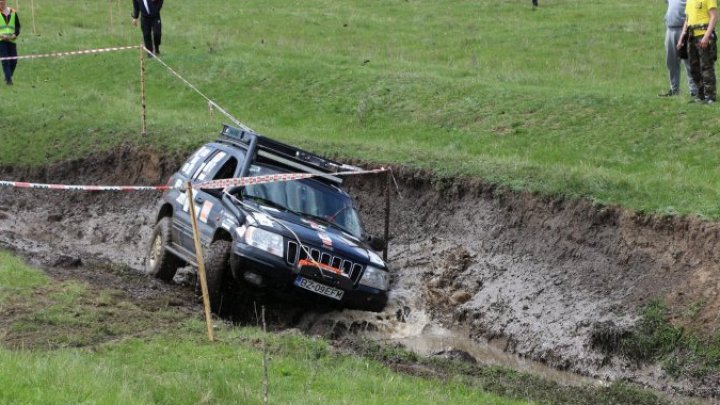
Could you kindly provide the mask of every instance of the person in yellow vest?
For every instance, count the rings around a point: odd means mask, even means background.
[[[9,7],[6,0],[0,0],[0,13],[2,17],[0,21],[0,58],[12,58],[17,57],[17,49],[15,41],[20,34],[20,21],[15,10]],[[13,83],[12,79],[17,63],[17,59],[10,59],[8,60],[2,60],[2,66],[6,84],[11,86]]]
[[[714,104],[716,100],[716,78],[714,66],[717,58],[717,38],[714,30],[718,19],[717,6],[717,0],[688,0],[686,4],[686,17],[681,37],[676,47],[680,49],[685,35],[689,35],[688,46],[688,58],[692,77],[697,89],[697,94],[692,101]]]

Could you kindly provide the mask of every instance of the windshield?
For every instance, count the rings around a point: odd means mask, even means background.
[[[350,234],[360,238],[362,233],[359,217],[352,201],[347,195],[338,192],[335,188],[313,179],[296,180],[245,186],[242,195],[243,197],[257,200],[268,205],[287,210],[322,221],[339,228]],[[283,173],[277,169],[265,166],[251,165],[249,176],[257,176],[270,174]]]

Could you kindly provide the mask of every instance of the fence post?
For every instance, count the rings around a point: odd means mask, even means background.
[[[196,214],[195,216],[194,199],[191,184],[189,180],[186,185],[187,189],[187,196],[189,207],[189,212],[191,219],[197,264],[198,264],[198,276],[200,280],[204,309],[208,331],[208,336],[210,341],[214,341],[214,338],[209,298],[206,276],[205,272],[203,255],[200,241]]]
[[[146,120],[146,110],[145,87],[145,53],[144,44],[140,46],[140,70],[141,92],[141,134],[143,137],[147,135]]]

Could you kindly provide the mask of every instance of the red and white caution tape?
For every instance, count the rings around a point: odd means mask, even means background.
[[[383,172],[389,170],[384,168],[378,169],[331,173],[286,173],[265,175],[259,176],[238,178],[213,180],[193,185],[193,188],[202,189],[223,189],[229,187],[251,185],[296,180],[314,177],[326,177],[348,175],[353,175],[375,173]]]
[[[258,176],[227,179],[213,180],[201,183],[193,184],[192,187],[198,189],[223,189],[228,187],[239,186],[263,184],[276,182],[297,180],[314,177],[322,177],[376,173],[384,172],[388,170],[384,168],[377,169],[331,173],[295,173],[275,174]],[[184,185],[178,187],[166,185],[160,186],[118,186],[96,185],[75,185],[53,184],[7,181],[0,181],[0,187],[15,188],[24,188],[58,190],[75,191],[165,191],[173,189],[184,189]]]
[[[57,52],[42,54],[24,55],[12,57],[4,57],[0,58],[0,61],[11,60],[28,59],[32,59],[52,57],[72,56],[79,55],[84,55],[101,53],[117,51],[121,51],[133,49],[139,49],[141,46],[125,46],[121,47],[111,47],[95,49],[61,52]]]
[[[9,181],[0,181],[0,187],[28,188],[41,189],[80,191],[164,191],[174,188],[170,186],[108,186],[86,185],[75,185],[53,184],[34,183]]]

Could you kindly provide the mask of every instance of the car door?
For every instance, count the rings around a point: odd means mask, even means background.
[[[199,231],[201,243],[205,246],[209,244],[219,223],[222,211],[221,203],[223,189],[193,189],[193,203]],[[200,166],[191,179],[192,183],[201,183],[207,181],[235,177],[239,169],[239,159],[227,150],[217,150],[208,159],[205,164]],[[186,198],[183,208],[183,217],[187,224],[183,224],[183,247],[191,252],[195,252],[193,232],[189,214],[189,202]]]

